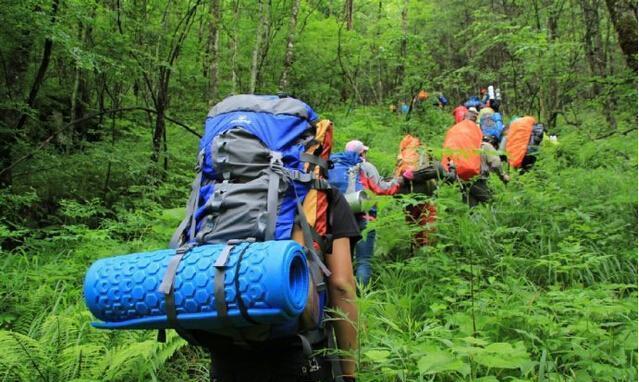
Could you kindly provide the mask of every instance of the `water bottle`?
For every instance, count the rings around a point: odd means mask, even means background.
[[[493,85],[489,85],[491,86],[488,86],[488,97],[490,100],[494,100],[495,98],[495,91]]]

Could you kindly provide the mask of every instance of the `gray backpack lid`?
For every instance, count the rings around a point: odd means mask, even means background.
[[[215,105],[208,113],[208,117],[214,117],[218,115],[231,112],[242,111],[264,113],[268,113],[277,115],[282,114],[300,117],[312,122],[317,120],[317,116],[313,110],[305,103],[297,99],[289,97],[281,98],[277,96],[262,96],[256,95],[244,94],[229,97]]]

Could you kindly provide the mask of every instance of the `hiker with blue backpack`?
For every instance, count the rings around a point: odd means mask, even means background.
[[[478,115],[478,119],[483,135],[483,139],[497,149],[502,139],[505,126],[500,112],[499,114],[500,101],[493,99],[488,101],[487,106],[481,109]]]
[[[305,102],[286,96],[235,95],[214,106],[207,116],[197,158],[196,174],[184,217],[171,240],[170,249],[112,257],[96,261],[87,272],[84,285],[85,303],[100,322],[92,323],[95,327],[107,329],[157,329],[159,341],[166,341],[166,329],[173,329],[191,344],[207,349],[211,357],[211,382],[353,382],[356,374],[357,327],[356,285],[352,272],[351,248],[361,237],[357,223],[342,193],[327,182],[333,131],[333,122],[321,120]],[[319,351],[327,349],[329,356],[319,356]]]
[[[351,140],[346,144],[344,152],[331,155],[331,160],[333,167],[329,172],[329,180],[332,185],[337,188],[349,198],[367,190],[379,195],[392,195],[398,192],[406,177],[410,177],[410,174],[404,174],[388,181],[381,177],[377,169],[367,158],[368,147],[358,140]],[[356,264],[356,277],[359,284],[364,286],[369,284],[372,274],[372,260],[376,235],[375,230],[369,230],[365,238],[359,241],[355,247],[354,253]],[[369,210],[355,210],[355,216],[362,233],[366,229],[368,222],[376,218],[376,207]]]

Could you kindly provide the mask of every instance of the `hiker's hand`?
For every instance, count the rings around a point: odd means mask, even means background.
[[[414,178],[414,174],[412,170],[407,170],[402,173],[402,178],[406,179],[404,180],[412,181]]]
[[[457,177],[456,168],[452,166],[451,166],[448,171],[445,178],[445,182],[449,183],[453,183],[457,181]]]
[[[505,184],[507,184],[510,180],[511,179],[509,175],[507,174],[503,174],[501,178],[502,182]]]

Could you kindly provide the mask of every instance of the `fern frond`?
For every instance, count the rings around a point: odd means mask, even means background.
[[[0,330],[0,362],[0,375],[13,376],[16,380],[27,381],[39,379],[42,380],[48,380],[49,366],[50,363],[42,346],[38,341],[25,335],[9,331]]]
[[[57,365],[59,374],[62,380],[71,380],[74,378],[87,378],[93,375],[92,373],[104,358],[105,353],[107,353],[107,349],[103,345],[93,344],[83,344],[70,347],[65,349],[59,357],[60,361]]]
[[[147,340],[142,342],[136,342],[123,345],[112,349],[107,352],[100,363],[96,365],[92,373],[92,377],[97,378],[102,378],[108,381],[138,381],[154,379],[156,367],[152,360],[157,349],[158,343],[152,340]]]
[[[188,344],[184,339],[183,339],[176,333],[170,330],[167,334],[166,343],[162,344],[158,343],[157,349],[154,355],[153,360],[154,365],[157,370],[166,362],[173,357],[175,353]]]

